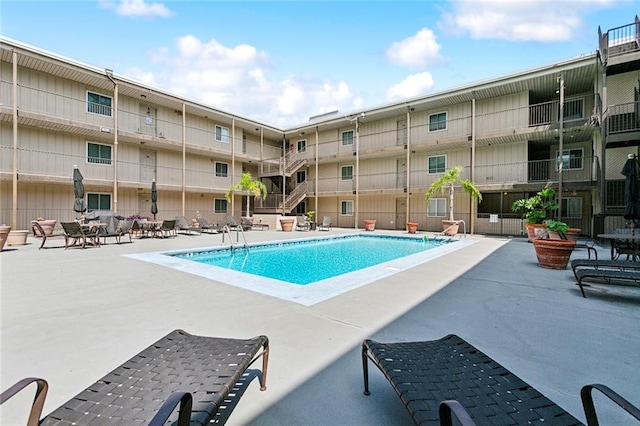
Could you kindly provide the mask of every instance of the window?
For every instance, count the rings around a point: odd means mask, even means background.
[[[226,213],[228,212],[227,207],[228,207],[228,203],[226,199],[214,199],[214,213]]]
[[[217,125],[215,127],[215,141],[225,143],[229,143],[230,137],[230,135],[229,128]]]
[[[427,217],[442,217],[446,216],[446,204],[447,198],[431,198],[428,204]]]
[[[348,131],[343,131],[341,135],[342,139],[342,146],[346,146],[353,145],[354,143],[354,133],[353,129]]]
[[[345,201],[341,201],[341,215],[344,216],[353,216],[354,205],[354,201],[352,200],[343,200]]]
[[[87,210],[111,210],[111,194],[91,193],[87,193]]]
[[[344,180],[352,180],[353,178],[353,166],[342,166],[341,169],[341,179]]]
[[[228,164],[226,163],[219,162],[215,162],[215,177],[220,177],[227,178],[228,176]]]
[[[306,181],[306,170],[296,171],[296,183],[298,184],[302,183]]]
[[[568,197],[566,198],[562,198],[562,203],[561,214],[563,218],[576,219],[582,219],[582,197]]]
[[[308,142],[304,139],[302,140],[298,140],[297,143],[297,152],[305,152],[306,150],[306,144]]]
[[[583,168],[583,151],[580,147],[580,149],[571,149],[563,150],[562,160],[559,155],[559,151],[556,151],[557,163],[557,170],[559,170],[562,161],[562,168],[564,171],[571,170],[578,170]]]
[[[87,142],[87,163],[101,164],[106,165],[112,165],[112,149],[111,145],[107,145],[89,142]]]
[[[429,131],[446,130],[447,126],[447,112],[440,112],[442,113],[433,114],[429,115]]]
[[[428,174],[444,173],[446,169],[446,155],[440,155],[438,156],[432,156],[428,157]]]
[[[112,98],[107,96],[91,92],[87,92],[87,112],[102,115],[112,117]]]

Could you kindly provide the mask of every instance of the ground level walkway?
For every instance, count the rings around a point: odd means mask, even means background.
[[[24,376],[45,377],[51,385],[44,410],[46,414],[100,377],[176,327],[194,334],[243,338],[265,333],[272,340],[267,392],[260,392],[256,382],[251,384],[227,420],[228,425],[411,425],[411,420],[393,390],[377,370],[371,370],[371,396],[363,396],[360,351],[361,339],[371,337],[381,341],[431,340],[453,332],[469,341],[580,419],[584,419],[578,393],[583,384],[597,382],[606,384],[640,407],[640,291],[636,288],[602,286],[587,290],[587,299],[582,297],[571,272],[538,268],[532,246],[523,239],[471,237],[477,241],[458,251],[309,307],[207,279],[122,256],[135,253],[221,245],[221,235],[201,235],[159,240],[150,239],[86,249],[38,249],[36,242],[0,253],[1,339],[1,384],[3,389]],[[2,409],[0,424],[19,424],[32,395],[11,402]],[[249,242],[311,236],[319,233],[250,232],[246,233]],[[623,424],[630,421],[609,406],[603,410],[605,424]],[[355,231],[334,229],[333,235]],[[607,247],[599,249],[601,256],[608,256]],[[586,256],[585,252],[575,252],[574,257]]]

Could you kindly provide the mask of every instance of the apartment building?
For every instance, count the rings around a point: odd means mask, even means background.
[[[448,168],[462,165],[465,177],[473,180],[483,194],[482,204],[473,203],[464,191],[455,191],[455,217],[464,221],[467,232],[501,235],[521,235],[523,221],[510,210],[512,202],[549,185],[556,189],[562,206],[561,219],[589,234],[623,224],[623,177],[620,173],[628,154],[637,154],[640,143],[639,101],[640,61],[640,23],[636,17],[634,23],[599,33],[597,50],[584,56],[463,87],[346,114],[337,112],[310,118],[308,122],[292,128],[281,129],[123,78],[110,70],[98,69],[7,39],[0,40],[0,221],[25,230],[35,217],[74,219],[72,178],[74,165],[83,173],[89,209],[111,209],[124,216],[138,213],[149,216],[151,183],[157,181],[160,218],[205,216],[209,221],[221,221],[226,214],[258,216],[274,224],[278,216],[314,210],[317,218],[331,216],[334,226],[362,228],[364,219],[376,219],[378,229],[404,229],[406,221],[418,222],[420,230],[438,231],[448,211],[446,195],[424,202],[424,192]],[[269,194],[265,200],[251,200],[251,212],[246,212],[245,195],[238,193],[229,203],[224,196],[245,170],[266,183]]]

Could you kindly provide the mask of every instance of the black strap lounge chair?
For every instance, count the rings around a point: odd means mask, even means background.
[[[218,234],[221,230],[219,226],[217,224],[213,225],[208,222],[205,218],[197,218],[197,221],[199,225],[201,232],[206,233]]]
[[[598,255],[595,246],[595,241],[591,239],[578,238],[576,242],[575,249],[580,249],[582,248],[587,249],[588,259],[590,259],[593,252],[594,259],[598,260]],[[563,231],[559,230],[557,232],[561,240],[570,240]]]
[[[0,394],[0,405],[31,383],[37,383],[36,394],[27,423],[28,426],[44,425],[77,424],[125,425],[144,424],[159,426],[169,424],[181,426],[209,424],[244,373],[258,358],[262,357],[262,373],[260,379],[260,389],[265,391],[269,348],[267,336],[260,336],[247,340],[193,336],[181,330],[175,330],[99,380],[41,420],[41,414],[48,387],[46,380],[35,378],[24,379]]]
[[[176,220],[163,220],[163,221],[160,227],[156,229],[155,234],[156,237],[161,237],[163,238],[168,237],[175,236]]]
[[[226,226],[231,230],[238,230],[240,227],[244,231],[252,229],[251,228],[251,224],[238,224],[233,216],[229,215],[225,215],[226,221]]]
[[[187,219],[183,216],[175,216],[175,229],[178,231],[182,231],[189,235],[194,235],[194,233],[198,235],[200,234],[199,226],[195,226],[187,221]]]
[[[60,222],[65,234],[65,249],[80,243],[80,247],[84,249],[86,245],[88,241],[99,248],[100,242],[99,227],[92,228],[86,225],[85,230],[78,222]]]
[[[331,218],[328,216],[324,216],[323,219],[322,223],[318,224],[318,230],[330,231],[332,225]]]
[[[310,228],[310,224],[305,215],[297,215],[296,218],[296,230],[301,231],[308,231],[312,228]]]
[[[514,374],[461,338],[455,335],[449,335],[441,339],[432,341],[393,343],[381,343],[371,340],[364,340],[362,347],[362,357],[364,380],[364,393],[369,396],[368,373],[368,359],[379,368],[392,385],[417,424],[436,424],[451,425],[452,413],[465,426],[479,424],[496,425],[547,424],[560,425],[580,425],[579,421]],[[581,395],[588,425],[599,425],[591,394],[593,389],[597,389],[640,421],[640,410],[606,386],[596,384],[583,387]]]
[[[54,232],[48,235],[46,233],[42,226],[36,221],[32,221],[32,230],[34,238],[41,238],[42,240],[41,247],[40,245],[39,250],[43,248],[48,238],[65,237],[65,232],[56,232],[54,229]]]

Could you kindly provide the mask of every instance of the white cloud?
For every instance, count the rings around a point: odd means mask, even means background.
[[[120,0],[119,2],[115,2],[108,0],[100,0],[99,2],[100,6],[106,9],[113,10],[120,16],[149,18],[152,17],[161,17],[165,18],[173,16],[173,12],[162,3],[150,2],[143,0]]]
[[[590,0],[556,1],[540,0],[536,1],[524,0],[496,0],[488,1],[466,0],[461,1],[455,0],[451,1],[452,11],[443,14],[443,18],[439,25],[444,30],[462,33],[468,33],[473,39],[499,39],[513,41],[529,41],[552,42],[570,40],[583,23],[581,16],[587,13],[589,9],[611,4],[610,0]]]
[[[158,48],[150,52],[151,62],[156,70],[152,73],[136,69],[129,70],[127,74],[137,79],[176,94],[234,113],[238,113],[273,125],[284,126],[303,124],[311,116],[335,110],[347,111],[363,107],[363,100],[354,94],[345,82],[327,81],[306,76],[290,75],[283,79],[277,79],[270,76],[271,60],[267,53],[247,44],[228,47],[221,44],[215,39],[205,42],[191,35],[186,35],[176,40],[175,46]]]
[[[434,83],[432,75],[428,72],[423,72],[416,74],[410,75],[401,82],[388,89],[387,94],[387,100],[392,102],[400,99],[416,97],[417,96],[423,95],[431,89]]]
[[[423,28],[414,35],[397,42],[391,44],[386,53],[387,57],[392,63],[415,68],[441,63],[443,60],[439,53],[441,46],[437,43],[435,34],[429,29]]]

